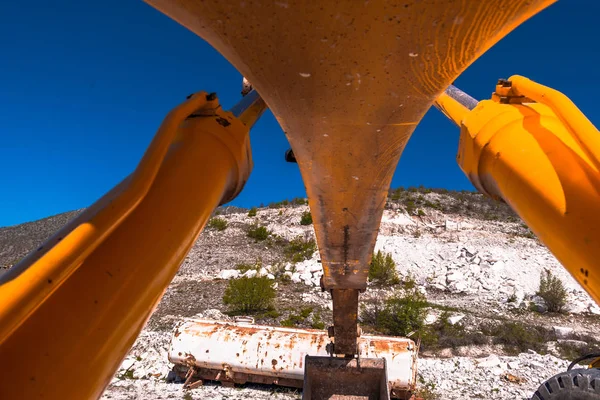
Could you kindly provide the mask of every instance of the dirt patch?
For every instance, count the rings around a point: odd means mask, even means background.
[[[279,245],[273,240],[257,241],[248,237],[246,232],[250,224],[230,220],[226,229],[222,231],[212,230],[205,230],[200,236],[188,254],[177,275],[181,279],[213,278],[219,271],[226,269],[235,269],[236,265],[244,263],[253,263],[259,260],[265,265],[274,264],[285,259],[283,246]]]
[[[178,320],[191,317],[210,309],[216,309],[226,314],[230,311],[223,301],[223,296],[229,281],[219,280],[208,280],[202,281],[182,280],[170,286],[148,323],[147,329],[158,331],[170,331]],[[262,312],[255,315],[256,323],[277,326],[283,321],[301,310],[311,307],[314,314],[319,313],[318,318],[325,324],[332,324],[331,312],[321,305],[317,304],[310,304],[304,301],[302,295],[307,292],[307,286],[299,283],[291,283],[284,284],[279,282],[276,290],[275,309],[270,312]],[[295,325],[299,327],[312,327],[313,318],[307,318],[305,322]]]

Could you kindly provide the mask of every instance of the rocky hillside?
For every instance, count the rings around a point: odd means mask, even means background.
[[[460,399],[469,398],[528,399],[546,378],[565,370],[572,358],[597,348],[600,309],[523,224],[505,205],[484,198],[478,194],[411,188],[392,191],[381,223],[376,249],[391,255],[400,280],[394,285],[370,284],[369,290],[361,296],[362,308],[360,317],[366,332],[384,333],[373,318],[373,311],[385,306],[385,301],[414,287],[426,300],[426,317],[419,368],[420,395],[425,399]],[[318,286],[321,269],[312,226],[307,216],[308,208],[301,199],[258,208],[255,216],[249,216],[248,211],[230,207],[218,210],[211,224],[200,236],[146,327],[105,393],[102,399],[182,398],[189,399],[300,398],[301,394],[293,390],[263,386],[246,386],[243,390],[211,384],[185,392],[180,383],[166,383],[171,368],[166,353],[173,326],[183,318],[195,316],[218,319],[231,319],[223,296],[229,280],[241,276],[266,276],[276,287],[275,309],[255,315],[257,322],[263,324],[321,328],[331,323],[331,299]],[[0,266],[7,268],[76,214],[66,214],[0,230]],[[536,294],[540,276],[548,270],[564,283],[567,301],[562,313],[547,312],[548,305]]]

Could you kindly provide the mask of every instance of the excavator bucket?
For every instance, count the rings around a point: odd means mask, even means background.
[[[385,358],[349,358],[327,357],[316,357],[306,356],[303,395],[303,400],[329,399],[336,400],[390,400],[390,389],[388,385],[388,378]]]

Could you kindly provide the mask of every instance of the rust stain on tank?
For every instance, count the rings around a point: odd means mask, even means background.
[[[287,346],[287,348],[292,349],[294,348],[295,339],[294,335],[292,335],[289,340],[289,342]]]
[[[231,328],[230,328],[232,332],[235,332],[241,335],[252,335],[256,333],[257,333],[257,329],[255,328],[240,326],[235,326]]]

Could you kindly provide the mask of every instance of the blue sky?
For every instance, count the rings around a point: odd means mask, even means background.
[[[241,76],[224,58],[201,39],[141,1],[109,0],[94,2],[70,0],[44,1],[4,1],[0,7],[0,167],[2,179],[0,187],[0,226],[6,226],[88,206],[133,170],[165,114],[190,93],[200,90],[217,91],[226,109],[239,99]],[[600,114],[596,104],[600,86],[597,17],[600,13],[600,2],[593,0],[563,0],[522,25],[478,60],[456,81],[456,85],[478,99],[489,98],[497,78],[520,74],[565,92],[596,125],[600,124]],[[420,185],[458,189],[473,189],[455,163],[458,129],[432,108],[417,128],[400,161],[392,186]],[[246,207],[306,195],[297,166],[283,162],[283,155],[288,146],[286,138],[272,115],[268,112],[251,132],[255,169],[244,191],[232,204]]]

